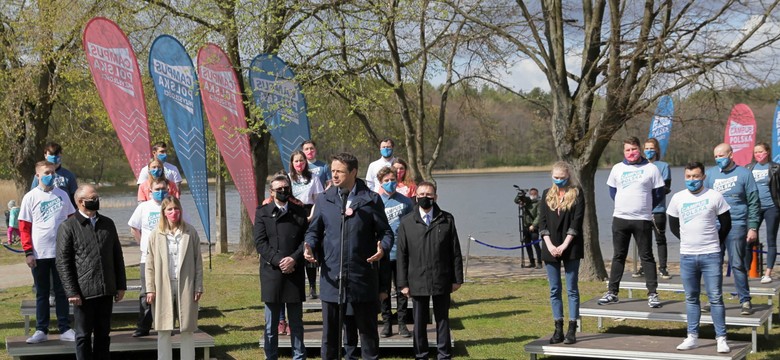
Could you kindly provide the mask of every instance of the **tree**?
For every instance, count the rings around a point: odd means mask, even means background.
[[[58,102],[61,89],[67,85],[69,79],[62,76],[73,70],[73,59],[81,54],[80,38],[83,25],[96,13],[98,2],[86,1],[20,1],[4,2],[0,7],[0,88],[4,89],[0,94],[0,106],[4,115],[0,121],[3,146],[12,167],[12,177],[20,199],[29,188],[31,176],[35,173],[35,163],[43,157],[43,146],[47,139],[54,106]]]
[[[544,0],[539,4],[518,0],[511,4],[495,3],[491,1],[469,2],[451,2],[454,8],[475,25],[505,41],[508,59],[515,61],[530,61],[544,74],[551,90],[550,127],[558,158],[572,164],[574,176],[581,184],[586,196],[585,241],[586,258],[580,273],[589,278],[605,279],[606,272],[600,249],[594,194],[594,177],[600,157],[613,136],[629,119],[647,110],[661,96],[704,86],[717,88],[745,79],[754,80],[761,77],[749,77],[752,65],[763,60],[766,51],[774,49],[780,36],[777,30],[777,0],[743,2],[726,0],[715,3],[690,0],[681,2],[667,1],[584,0],[581,4],[550,0]],[[484,79],[508,88],[513,86],[495,75]],[[735,77],[736,69],[743,76]]]

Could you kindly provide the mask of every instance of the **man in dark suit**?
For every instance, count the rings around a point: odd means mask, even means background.
[[[321,355],[325,360],[336,359],[338,350],[339,315],[351,317],[343,324],[346,334],[355,334],[355,327],[359,332],[363,359],[378,359],[378,341],[377,318],[380,294],[378,262],[392,248],[393,234],[388,222],[380,196],[369,190],[364,181],[357,178],[358,161],[352,154],[342,153],[333,156],[331,166],[332,186],[316,200],[312,219],[306,235],[305,258],[314,262],[313,251],[322,254],[320,295],[323,311],[323,329]],[[347,335],[347,349],[353,349],[357,344],[356,338]],[[339,298],[339,281],[343,287],[343,295]],[[341,244],[342,229],[344,238],[343,254]],[[343,255],[343,268],[339,265]]]
[[[275,177],[271,182],[270,191],[273,201],[257,209],[254,227],[254,237],[256,249],[260,256],[261,298],[265,305],[265,317],[264,350],[266,359],[274,360],[278,358],[278,324],[281,311],[286,304],[294,359],[305,359],[306,352],[303,340],[302,303],[305,299],[303,250],[304,238],[308,226],[307,212],[303,207],[291,202],[292,191],[288,178],[283,175]]]
[[[438,359],[452,359],[449,319],[450,293],[458,290],[464,281],[461,251],[457,232],[452,214],[441,210],[436,203],[437,198],[435,184],[428,182],[420,182],[417,187],[416,193],[417,203],[412,213],[402,218],[398,231],[397,258],[397,284],[401,289],[402,294],[413,299],[414,315],[414,349],[416,359],[428,359],[428,350],[427,327],[423,319],[429,319],[429,302],[432,297],[434,315],[436,323]]]

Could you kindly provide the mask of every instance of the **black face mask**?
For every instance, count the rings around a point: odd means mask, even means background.
[[[84,200],[84,206],[86,210],[94,211],[98,211],[100,207],[100,203],[99,198],[98,199],[90,200]]]
[[[423,209],[429,209],[433,206],[434,202],[434,198],[424,197],[418,197],[417,200],[418,205]]]
[[[281,202],[287,202],[291,196],[291,194],[289,191],[285,190],[286,191],[281,191],[277,190],[276,193],[276,199]]]

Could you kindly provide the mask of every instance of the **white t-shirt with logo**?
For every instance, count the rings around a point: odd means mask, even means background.
[[[51,259],[56,257],[56,245],[57,231],[61,223],[65,221],[75,210],[69,198],[68,194],[59,188],[55,187],[50,191],[44,191],[40,187],[36,187],[24,195],[20,207],[19,220],[30,222],[32,225],[32,240],[35,259]]]
[[[140,262],[145,264],[148,251],[149,236],[153,230],[157,228],[161,213],[161,204],[153,200],[149,200],[139,204],[127,224],[132,228],[139,229],[141,232],[141,241],[140,245],[141,257]]]
[[[619,218],[629,220],[652,220],[652,190],[666,186],[659,170],[656,166],[649,162],[639,165],[628,165],[621,162],[614,165],[610,173],[606,184],[617,189],[614,201],[614,209],[613,216]]]
[[[730,210],[730,206],[719,192],[704,187],[700,193],[694,194],[687,190],[680,191],[673,196],[667,210],[667,215],[679,218],[680,226],[680,254],[695,255],[717,253],[721,251],[718,230],[718,216]]]
[[[164,171],[166,179],[174,182],[180,184],[182,180],[180,173],[177,167],[169,163],[164,162]],[[149,174],[148,165],[142,168],[140,172],[138,177],[137,184],[141,184],[148,180]]]

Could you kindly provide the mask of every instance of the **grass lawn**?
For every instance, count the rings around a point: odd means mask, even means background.
[[[451,324],[455,341],[455,356],[461,358],[484,359],[527,359],[528,355],[523,350],[524,344],[552,333],[552,323],[548,300],[548,286],[545,278],[531,279],[475,280],[466,284],[453,295],[454,306],[451,310]],[[216,255],[213,259],[213,271],[205,270],[206,293],[201,301],[200,328],[215,337],[217,344],[211,355],[219,359],[260,359],[265,358],[258,343],[262,328],[262,305],[259,298],[258,263],[256,259],[232,259],[227,255]],[[0,337],[13,336],[23,334],[23,323],[19,311],[20,300],[33,298],[28,286],[0,291]],[[605,331],[614,332],[674,336],[682,339],[685,335],[685,324],[629,320],[617,321],[605,319]],[[775,324],[768,340],[759,336],[759,353],[750,355],[748,359],[780,359],[780,332]],[[600,295],[606,286],[600,282],[586,282],[580,284],[583,301]],[[114,329],[130,330],[134,328],[135,315],[114,316]],[[413,359],[411,350],[390,349],[380,352],[383,359]],[[750,341],[750,331],[746,328],[730,327],[729,338],[733,340]],[[154,358],[154,353],[117,354],[114,359]],[[320,312],[310,312],[304,314],[304,320],[308,325],[322,321]],[[589,332],[597,331],[595,318],[583,318],[584,329]],[[715,337],[711,325],[703,325],[701,337]],[[128,278],[138,278],[138,268],[128,268]],[[662,300],[674,297],[681,298],[681,294],[662,293]],[[311,349],[308,355],[313,358],[319,358],[319,349]],[[281,352],[283,359],[290,359],[289,349]],[[0,351],[0,359],[10,359],[4,351]],[[757,303],[767,300],[755,298]],[[137,293],[129,293],[132,298]],[[639,297],[642,292],[635,292]]]
[[[24,253],[17,253],[10,250],[4,247],[0,247],[0,265],[9,265],[13,264],[22,263],[25,261]],[[21,244],[16,243],[9,248],[19,251],[23,250],[22,249]],[[2,230],[2,235],[0,238],[5,245],[7,241],[5,234],[5,227]]]

